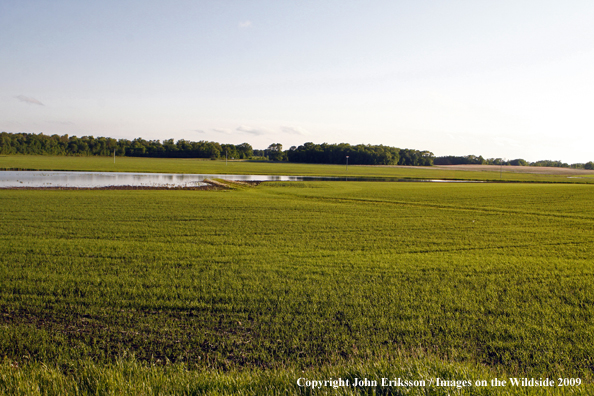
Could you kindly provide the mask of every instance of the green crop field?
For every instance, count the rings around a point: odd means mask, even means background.
[[[69,171],[138,172],[217,174],[289,175],[343,177],[347,176],[401,178],[508,181],[525,182],[557,182],[579,184],[594,183],[594,174],[585,174],[578,177],[566,175],[550,174],[519,173],[506,171],[506,167],[495,167],[490,171],[451,170],[432,167],[384,166],[349,166],[347,171],[346,165],[329,165],[276,162],[233,161],[196,159],[177,159],[126,157],[117,157],[114,165],[113,157],[89,156],[60,156],[6,155],[0,157],[0,170],[46,170]]]
[[[594,235],[593,186],[566,184],[448,184],[344,182],[315,182],[307,183],[270,183],[224,191],[0,190],[0,360],[0,394],[408,394],[550,394],[539,388],[475,386],[475,381],[519,377],[580,379],[582,385],[550,388],[555,395],[594,392]],[[297,379],[338,379],[359,379],[470,380],[474,386],[377,387],[301,388]],[[169,160],[169,172],[184,163],[193,163],[192,172],[202,172],[198,162]],[[300,174],[308,166],[286,165]],[[243,170],[254,173],[258,164],[247,164]]]

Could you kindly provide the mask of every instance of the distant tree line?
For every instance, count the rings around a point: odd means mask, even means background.
[[[101,155],[106,156],[115,154],[120,156],[177,158],[224,158],[247,159],[254,158],[279,161],[338,164],[345,163],[348,155],[350,164],[377,165],[409,165],[428,166],[432,165],[434,156],[431,152],[377,145],[351,145],[346,143],[336,144],[315,144],[310,142],[298,147],[292,147],[284,152],[281,143],[274,143],[264,150],[255,150],[247,142],[239,145],[221,144],[216,142],[179,140],[175,143],[173,139],[161,141],[138,138],[133,140],[86,136],[80,137],[64,135],[53,135],[1,132],[0,137],[0,154],[76,155],[82,156]]]
[[[442,156],[434,158],[434,165],[453,165],[466,164],[489,165],[502,165],[525,166],[556,167],[584,169],[594,169],[594,162],[568,164],[560,161],[544,160],[533,162],[529,162],[523,159],[505,160],[501,158],[493,158],[485,159],[481,156],[467,155],[469,156]]]
[[[149,141],[139,138],[133,140],[86,136],[80,137],[64,135],[53,135],[1,132],[0,137],[0,154],[27,154],[50,155],[75,155],[84,156],[99,155],[106,156],[115,154],[120,156],[179,158],[218,158],[228,156],[229,158],[248,159],[253,156],[253,147],[246,142],[239,145],[223,144],[215,142],[201,141],[195,142],[179,139],[176,143],[172,138],[161,143],[158,139]]]
[[[434,154],[428,151],[422,151],[410,149],[402,149],[394,147],[379,145],[351,145],[347,143],[333,144],[324,143],[322,144],[316,144],[309,142],[297,147],[294,146],[285,152],[286,158],[289,162],[312,163],[341,164],[345,163],[348,155],[348,164],[371,165],[404,165],[427,166],[433,165]]]
[[[74,136],[0,132],[0,154],[70,155],[81,156],[101,155],[106,156],[115,154],[119,156],[176,158],[210,158],[259,159],[307,163],[344,164],[348,155],[348,163],[354,165],[404,165],[421,166],[442,165],[473,164],[534,166],[594,169],[594,162],[569,164],[558,161],[545,160],[529,163],[523,159],[505,160],[498,158],[485,159],[481,156],[447,156],[435,157],[432,152],[378,145],[351,145],[347,143],[333,144],[315,144],[311,142],[283,151],[281,143],[274,143],[263,150],[254,150],[248,142],[236,145],[205,141],[195,142],[181,139],[176,142],[172,139],[162,141],[138,138],[133,140],[88,136],[78,137]]]

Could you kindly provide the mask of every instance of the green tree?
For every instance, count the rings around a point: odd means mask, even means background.
[[[282,144],[278,143],[274,143],[270,145],[269,146],[266,151],[269,158],[270,159],[276,161],[280,161],[284,160],[285,156],[284,152],[282,150]]]
[[[529,164],[523,159],[515,159],[510,161],[509,160],[509,164],[515,166],[526,166]]]

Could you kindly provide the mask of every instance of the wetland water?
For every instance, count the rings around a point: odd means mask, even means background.
[[[0,188],[106,188],[110,187],[179,188],[199,187],[207,185],[203,180],[216,178],[237,181],[354,181],[421,182],[470,182],[455,180],[420,180],[393,178],[347,177],[286,176],[274,175],[241,175],[211,174],[175,174],[153,173],[95,172],[39,171],[0,171]]]

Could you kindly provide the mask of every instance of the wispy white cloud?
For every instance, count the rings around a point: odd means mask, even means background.
[[[252,22],[248,20],[240,22],[239,21],[238,27],[241,28],[251,28],[252,26]]]
[[[238,131],[255,135],[263,135],[268,133],[268,131],[261,129],[251,127],[243,125],[235,129]]]
[[[24,102],[30,104],[35,104],[43,106],[44,104],[38,100],[34,98],[25,96],[23,95],[19,95],[15,97],[15,98],[22,102]]]
[[[71,125],[76,125],[71,121],[49,121],[49,123],[53,124],[62,125],[66,125],[70,126]]]
[[[196,129],[192,131],[200,134],[206,133],[205,132],[205,131],[200,129]]]
[[[219,133],[229,135],[231,134],[231,131],[227,129],[220,129],[214,128],[210,130],[216,133]]]
[[[292,134],[296,135],[307,136],[311,135],[307,130],[301,127],[285,126],[281,126],[281,130],[283,133]]]

